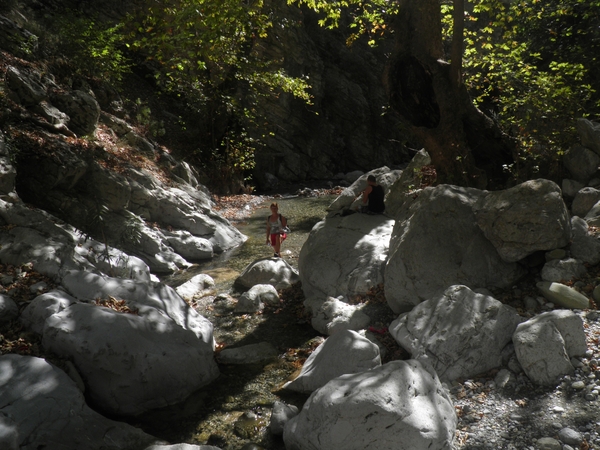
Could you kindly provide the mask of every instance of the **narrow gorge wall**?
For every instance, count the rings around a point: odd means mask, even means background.
[[[264,173],[270,173],[283,180],[292,181],[328,178],[338,173],[356,170],[370,170],[384,165],[392,166],[409,160],[404,145],[405,137],[396,114],[386,108],[387,98],[382,80],[388,54],[392,44],[391,40],[382,40],[375,49],[360,40],[350,47],[345,44],[345,35],[339,30],[327,30],[319,26],[317,16],[311,12],[282,5],[277,13],[288,27],[275,27],[269,40],[260,50],[268,60],[279,61],[288,73],[295,76],[307,76],[312,87],[313,105],[308,105],[287,95],[266,102],[260,113],[269,124],[271,135],[266,138],[266,147],[257,153],[257,167],[255,178],[259,183],[264,182]]]

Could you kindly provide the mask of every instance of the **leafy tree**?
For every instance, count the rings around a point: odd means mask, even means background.
[[[413,133],[431,154],[442,180],[484,186],[483,168],[489,176],[500,176],[499,167],[512,169],[513,175],[523,178],[538,175],[560,175],[560,156],[575,139],[574,117],[596,117],[600,112],[600,94],[597,90],[600,70],[600,2],[596,0],[519,0],[512,2],[497,0],[475,0],[465,12],[463,0],[441,3],[442,23],[440,24],[440,3],[435,0],[407,1],[297,0],[302,4],[325,13],[322,25],[335,27],[344,16],[345,9],[352,18],[354,27],[366,31],[391,29],[396,33],[397,48],[390,59],[388,82],[391,104],[405,119]],[[463,58],[463,41],[466,45]]]
[[[109,24],[93,17],[84,17],[71,10],[66,10],[52,23],[53,38],[49,38],[47,43],[55,53],[67,58],[78,74],[88,77],[95,77],[113,81],[120,81],[124,75],[130,71],[130,61],[126,55],[125,48],[123,43],[122,24]]]
[[[477,105],[496,118],[519,142],[517,163],[511,167],[518,177],[531,177],[541,170],[547,175],[559,175],[561,155],[575,139],[574,118],[599,114],[599,94],[593,86],[598,86],[600,31],[596,25],[600,15],[600,1],[560,0],[541,1],[525,0],[508,3],[495,0],[478,0],[466,15],[467,23],[465,39],[467,46],[464,59],[465,81]],[[447,37],[452,31],[451,6],[446,4],[443,8]]]
[[[470,98],[462,79],[462,66],[464,10],[463,0],[454,0],[453,37],[449,52],[445,52],[442,28],[440,5],[439,0],[398,0],[390,2],[382,0],[365,1],[357,0],[297,0],[297,3],[326,12],[329,18],[343,17],[341,11],[350,8],[356,24],[375,17],[371,27],[363,27],[368,31],[394,31],[396,47],[389,60],[386,81],[391,105],[403,118],[412,134],[428,151],[437,170],[439,181],[485,187],[489,178],[502,177],[501,167],[512,161],[513,142],[498,128],[497,124],[475,107]]]
[[[250,130],[258,127],[254,111],[263,96],[274,95],[285,92],[309,102],[308,87],[306,80],[289,76],[277,67],[276,62],[263,60],[259,46],[272,26],[268,5],[262,0],[250,2],[235,0],[157,0],[148,7],[137,11],[130,18],[130,47],[140,53],[153,65],[157,82],[161,88],[183,99],[191,109],[207,119],[197,123],[187,123],[187,127],[193,127],[200,132],[199,146],[193,158],[211,177],[214,185],[221,183],[222,190],[232,191],[254,163],[253,154],[259,142],[251,137]]]

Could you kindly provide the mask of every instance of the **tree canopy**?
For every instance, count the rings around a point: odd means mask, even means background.
[[[452,64],[453,78],[458,82],[463,82],[475,104],[517,141],[514,163],[503,164],[517,179],[533,176],[543,170],[547,176],[558,175],[558,158],[573,143],[575,136],[574,118],[583,117],[596,118],[600,113],[600,95],[598,91],[600,30],[600,2],[583,0],[519,0],[511,3],[498,0],[477,0],[468,3],[466,11],[463,1],[452,1],[442,1],[439,5],[443,28],[444,51],[441,57]],[[323,13],[323,26],[339,26],[343,9],[351,19],[350,28],[360,33],[367,33],[372,44],[376,44],[374,37],[377,33],[390,31],[402,35],[407,22],[395,29],[391,26],[411,5],[406,1],[318,0],[291,0],[292,3],[303,4]],[[431,30],[424,31],[414,27],[413,32],[435,34],[436,11],[432,9],[421,14],[429,15]],[[424,101],[410,107],[426,108]],[[404,40],[405,47],[412,45],[409,38]],[[411,49],[403,48],[398,53],[408,53]],[[461,154],[454,154],[455,159],[462,159]],[[434,50],[429,52],[430,57],[436,57]],[[425,122],[418,122],[419,129]],[[431,71],[427,66],[424,73]]]
[[[395,35],[399,45],[390,59],[387,83],[390,89],[390,104],[408,121],[417,140],[431,151],[444,181],[476,186],[483,173],[503,168],[517,179],[539,175],[559,175],[559,157],[574,142],[574,119],[580,117],[597,118],[600,113],[599,71],[600,21],[600,0],[518,0],[506,3],[500,0],[451,1],[425,0],[416,3],[404,0],[288,0],[290,5],[318,11],[322,27],[344,27],[349,45],[361,38],[376,46],[381,35]],[[88,17],[65,18],[59,28],[69,43],[63,46],[84,71],[119,78],[134,64],[146,64],[162,91],[179,98],[202,119],[201,123],[185,124],[200,129],[202,137],[193,158],[217,179],[240,178],[252,167],[254,150],[260,145],[261,124],[256,120],[256,105],[265,97],[287,93],[310,103],[308,78],[290,76],[282,70],[281,61],[268,60],[261,48],[273,27],[295,26],[278,16],[269,0],[157,0],[139,3],[126,20],[107,24]],[[493,144],[501,134],[514,144]]]

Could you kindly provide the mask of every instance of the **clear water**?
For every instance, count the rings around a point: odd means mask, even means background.
[[[218,292],[231,292],[233,283],[239,274],[252,262],[261,258],[274,255],[272,247],[266,245],[266,220],[270,213],[269,205],[275,200],[278,204],[280,213],[287,218],[291,232],[281,246],[281,255],[290,265],[297,269],[300,250],[314,225],[325,217],[327,208],[336,196],[328,195],[319,197],[285,197],[267,201],[246,220],[234,225],[249,238],[241,247],[220,255],[209,262],[196,265],[186,271],[163,280],[168,284],[176,286],[195,275],[201,273],[207,274],[214,278]]]

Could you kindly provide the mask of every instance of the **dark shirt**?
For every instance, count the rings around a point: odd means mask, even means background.
[[[385,209],[384,200],[384,188],[380,185],[372,186],[372,190],[368,196],[368,211],[375,213],[383,213]]]

